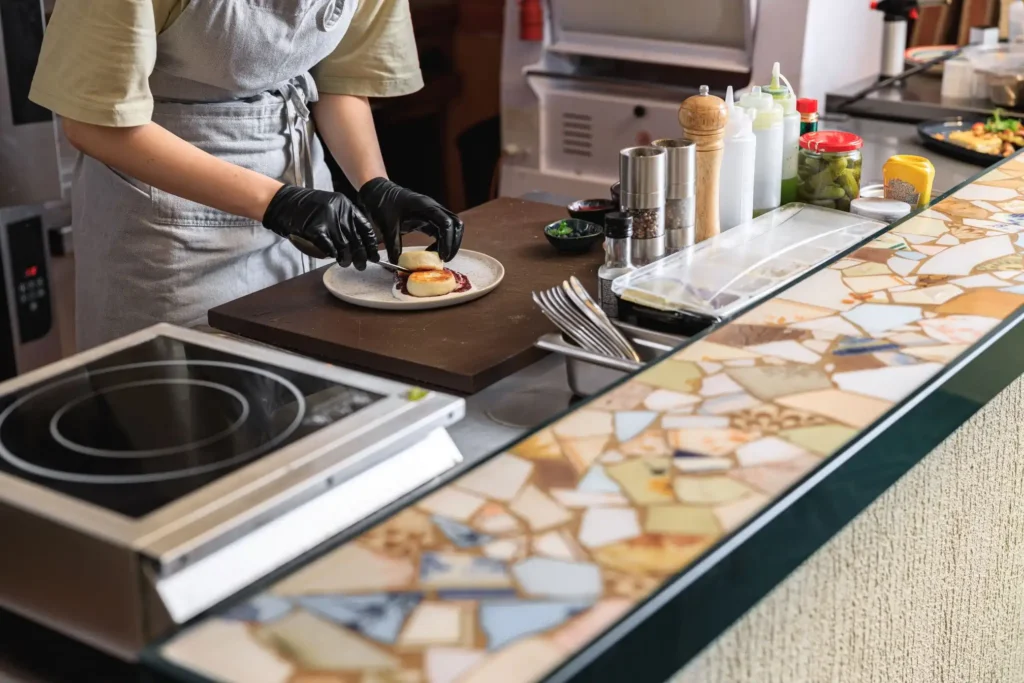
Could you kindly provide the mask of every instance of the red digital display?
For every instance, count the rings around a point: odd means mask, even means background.
[[[35,277],[38,272],[38,266],[31,266],[25,269],[25,277]]]

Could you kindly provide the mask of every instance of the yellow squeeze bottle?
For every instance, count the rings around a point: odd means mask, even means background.
[[[924,208],[930,204],[935,171],[931,162],[925,157],[910,155],[896,155],[889,158],[883,166],[884,194],[885,198],[905,202],[916,208]]]

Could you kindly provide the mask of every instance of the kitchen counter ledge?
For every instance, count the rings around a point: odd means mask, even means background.
[[[772,299],[481,462],[460,469],[402,508],[385,511],[297,570],[274,578],[228,609],[202,620],[148,653],[162,670],[244,681],[488,681],[666,681],[997,394],[1024,372],[1024,328],[1019,325],[1024,294],[1024,163],[1014,157],[986,171],[936,204],[802,280]]]

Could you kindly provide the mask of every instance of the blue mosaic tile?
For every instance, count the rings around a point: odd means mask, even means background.
[[[590,607],[592,603],[584,602],[509,601],[505,602],[482,603],[480,607],[480,624],[487,637],[488,650],[497,650],[518,639],[547,631],[560,625],[570,618]]]
[[[590,468],[585,476],[580,481],[576,490],[592,493],[622,493],[618,484],[608,476],[604,468],[598,464]]]
[[[408,615],[422,599],[422,593],[381,593],[365,595],[330,595],[298,597],[296,600],[302,607],[331,621],[347,627],[379,642],[390,644],[394,643]]]
[[[226,619],[251,622],[266,623],[275,621],[291,611],[293,605],[290,600],[270,595],[260,595],[247,602],[236,606],[227,611],[224,615]]]
[[[652,411],[619,411],[615,413],[615,429],[616,437],[621,443],[625,443],[641,433],[659,417],[659,413]]]
[[[871,338],[842,336],[837,342],[835,347],[832,351],[832,355],[837,356],[849,356],[895,350],[900,349],[899,345],[886,340],[882,340]]]
[[[492,541],[492,537],[477,531],[466,525],[442,516],[434,515],[432,519],[438,528],[443,532],[446,537],[459,547],[463,548],[476,547]]]

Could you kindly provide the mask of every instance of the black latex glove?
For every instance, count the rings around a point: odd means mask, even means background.
[[[263,217],[263,225],[275,233],[290,240],[294,246],[304,253],[315,258],[335,258],[342,267],[353,265],[359,270],[364,270],[368,261],[379,262],[376,237],[369,221],[344,195],[332,192],[285,185],[273,197]]]
[[[396,264],[402,252],[402,235],[412,232],[421,232],[436,240],[435,247],[443,261],[450,261],[458,252],[462,242],[463,224],[459,218],[432,199],[404,188],[384,178],[376,178],[364,184],[357,194],[360,206],[382,233],[390,262]]]

